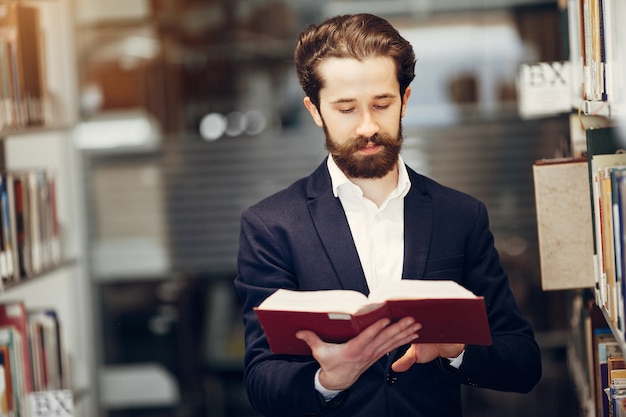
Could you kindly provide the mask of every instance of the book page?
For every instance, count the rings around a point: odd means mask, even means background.
[[[299,291],[279,289],[259,305],[258,309],[272,310],[295,311],[344,313],[350,314],[358,310],[367,300],[366,296],[357,291],[349,290],[330,290],[308,291]]]
[[[430,299],[434,298],[438,299],[455,298],[477,298],[473,293],[454,281],[448,280],[421,280],[404,279],[391,283],[387,283],[372,290],[369,296],[370,302],[381,302],[385,300],[398,299]]]

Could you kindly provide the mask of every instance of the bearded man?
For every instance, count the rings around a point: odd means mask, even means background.
[[[236,288],[244,303],[242,315],[245,326],[245,381],[250,402],[263,416],[456,417],[462,416],[461,384],[503,391],[529,392],[541,378],[541,355],[530,325],[520,312],[508,285],[508,278],[499,261],[484,204],[470,196],[444,186],[408,168],[400,155],[402,140],[401,124],[411,92],[410,84],[414,77],[415,57],[412,47],[387,20],[367,14],[334,17],[301,32],[294,55],[298,77],[305,93],[304,105],[317,125],[324,130],[329,155],[312,174],[245,210],[242,216]],[[301,330],[296,335],[311,347],[311,356],[279,355],[272,353],[253,308],[279,288],[302,290],[352,289],[368,294],[371,289],[400,279],[453,280],[485,299],[493,345],[487,346],[418,343],[421,324],[410,316],[394,323],[381,319],[345,344],[326,343],[311,331]]]

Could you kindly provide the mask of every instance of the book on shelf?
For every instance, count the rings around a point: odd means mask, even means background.
[[[616,403],[614,398],[615,388],[623,387],[624,380],[621,379],[620,375],[624,375],[626,368],[623,357],[620,350],[620,353],[612,357],[608,357],[607,362],[607,386],[604,390],[607,399],[608,409],[608,417],[616,417]]]
[[[593,255],[593,235],[591,231],[591,210],[589,202],[588,166],[586,158],[558,158],[538,160],[533,166],[533,172],[542,287],[545,290],[554,290],[595,287]]]
[[[623,337],[626,329],[626,308],[624,302],[626,298],[626,169],[615,170],[612,174],[613,198],[613,210],[614,222],[613,239],[615,250],[615,257],[617,304],[619,321],[618,327]]]
[[[35,125],[39,126],[46,122],[46,110],[49,100],[46,75],[45,35],[41,20],[40,5],[14,0],[5,0],[0,2],[0,129],[16,129]]]
[[[12,396],[7,401],[7,407],[9,407],[10,415],[23,416],[23,399],[27,394],[25,373],[23,357],[24,353],[23,349],[24,343],[18,330],[14,327],[9,326],[5,327],[0,327],[0,351],[3,354],[5,363],[5,382],[8,388],[7,392]]]
[[[0,329],[6,329],[13,330],[19,340],[21,346],[21,350],[16,352],[17,356],[20,360],[18,364],[20,368],[16,367],[13,369],[22,369],[24,372],[18,372],[19,376],[24,379],[20,386],[23,386],[26,393],[33,391],[32,367],[29,342],[28,319],[25,304],[21,301],[7,301],[0,304]]]
[[[0,383],[2,386],[2,390],[0,400],[0,409],[1,415],[6,416],[15,414],[13,394],[13,386],[11,368],[9,349],[8,345],[0,344],[0,365],[1,369],[0,378]]]
[[[459,343],[483,345],[491,345],[491,335],[483,296],[477,296],[454,281],[444,280],[420,280],[404,279],[375,289],[367,296],[357,291],[347,290],[330,290],[304,291],[279,289],[262,302],[255,310],[273,352],[281,354],[311,354],[305,342],[296,338],[295,334],[300,330],[311,330],[326,342],[335,343],[346,342],[378,320],[387,318],[394,322],[408,316],[414,317],[423,326],[415,343]]]
[[[46,91],[44,69],[44,49],[43,34],[41,28],[39,9],[35,6],[20,3],[17,9],[18,13],[18,36],[21,62],[21,66],[23,73],[23,97],[24,103],[23,107],[25,114],[25,121],[27,125],[42,125],[44,122],[44,111],[46,96]]]
[[[2,93],[2,128],[15,128],[23,125],[24,113],[22,108],[23,78],[19,54],[18,1],[14,0],[0,2],[0,64],[3,64],[0,68],[1,77],[2,84],[0,85]]]
[[[618,217],[614,215],[613,202],[613,191],[611,187],[611,177],[616,175],[616,170],[622,170],[626,165],[626,154],[614,154],[610,155],[597,155],[593,157],[592,162],[593,177],[592,182],[592,201],[595,229],[596,265],[600,294],[600,305],[605,307],[613,323],[621,327],[623,312],[618,310],[618,298],[621,294],[621,284],[618,280],[616,265],[618,260],[615,256],[614,223],[619,221]]]
[[[45,202],[42,198],[42,193],[41,188],[46,186],[43,182],[40,182],[40,171],[29,170],[18,173],[19,177],[18,181],[21,181],[24,188],[23,193],[24,198],[25,234],[24,256],[28,257],[29,263],[29,271],[32,276],[41,273],[45,266],[43,256],[43,233],[42,229],[43,219],[43,206]]]
[[[609,400],[610,402],[609,417],[622,417],[626,415],[626,369],[616,369],[610,372],[610,377]]]
[[[30,213],[28,209],[29,203],[27,181],[27,177],[18,173],[11,173],[9,180],[14,192],[14,201],[13,208],[15,212],[15,224],[13,225],[16,237],[16,248],[18,256],[18,269],[19,267],[18,281],[23,277],[34,275],[31,264],[31,250],[29,229],[30,225],[29,219]]]
[[[614,155],[604,155],[594,157],[595,174],[594,179],[596,211],[598,215],[597,219],[598,241],[601,248],[601,256],[598,260],[600,270],[606,285],[606,307],[613,322],[621,328],[618,312],[617,292],[619,287],[616,265],[614,238],[614,225],[618,219],[613,212],[613,194],[611,178],[615,175],[616,171],[624,168],[626,161],[626,154],[618,154]]]
[[[581,12],[582,14],[582,24],[584,56],[583,66],[584,78],[584,99],[592,101],[599,101],[606,100],[605,79],[605,71],[606,57],[605,53],[603,15],[600,4],[600,0],[580,0],[582,4]]]
[[[11,285],[38,274],[60,263],[61,259],[61,243],[60,230],[56,204],[56,181],[53,173],[43,169],[30,169],[28,170],[12,170],[0,174],[0,271],[3,286]]]
[[[592,227],[594,239],[594,256],[595,274],[598,291],[597,303],[606,309],[611,320],[623,334],[624,330],[624,283],[623,264],[624,244],[622,211],[626,209],[622,204],[623,198],[621,189],[623,180],[623,172],[626,167],[626,154],[621,148],[613,127],[587,130],[587,139],[590,191],[592,218]]]
[[[7,207],[5,206],[6,196],[5,190],[4,177],[0,175],[0,278],[2,281],[2,286],[11,281],[14,273],[12,251],[12,244],[10,236],[10,229],[8,224],[4,220]]]
[[[608,329],[604,329],[604,332],[600,332],[595,334],[596,364],[596,394],[597,416],[609,417],[609,399],[605,391],[610,388],[610,378],[609,367],[610,359],[623,359],[619,344],[612,333]]]
[[[590,102],[605,102],[614,100],[620,93],[616,91],[620,80],[617,76],[621,60],[614,40],[620,38],[616,9],[618,3],[622,0],[567,0],[569,32],[569,53],[572,64],[579,68],[575,70],[574,78],[579,79],[581,88],[575,90],[579,94],[578,101],[583,100]]]
[[[5,29],[0,32],[0,129],[10,128],[16,124],[15,117],[13,113],[13,95],[11,73],[8,69],[10,68],[10,60],[8,43],[10,38],[10,35]],[[2,8],[0,6],[0,13],[2,12]]]
[[[5,393],[8,397],[0,404],[10,410],[10,414],[0,414],[21,417],[26,417],[25,410],[26,399],[30,393],[67,390],[70,386],[69,370],[67,354],[64,347],[60,323],[56,311],[52,308],[26,308],[22,301],[8,301],[0,303],[0,364],[3,368]]]
[[[55,310],[50,308],[31,309],[27,309],[31,352],[33,364],[34,390],[41,391],[69,389],[69,376],[68,359],[64,348],[60,322]]]
[[[614,3],[622,0],[598,0],[600,9],[601,33],[602,38],[601,40],[604,68],[604,85],[605,99],[613,101],[618,98],[617,89],[618,78],[616,78],[617,62],[620,59],[615,49],[615,40],[620,38],[616,26],[616,14],[614,10]]]

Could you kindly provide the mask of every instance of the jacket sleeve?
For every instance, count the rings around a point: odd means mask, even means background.
[[[467,346],[461,368],[447,370],[456,374],[457,381],[464,384],[497,390],[525,393],[531,390],[541,378],[541,354],[530,325],[522,315],[510,290],[507,276],[500,263],[499,256],[494,245],[494,239],[489,229],[488,216],[484,205],[479,202],[475,225],[466,244],[465,252],[464,285],[477,294],[484,296],[492,335],[492,346]]]
[[[265,336],[253,308],[278,288],[295,288],[297,284],[292,269],[290,255],[284,242],[276,236],[277,230],[270,230],[253,210],[247,210],[242,217],[240,235],[240,245],[238,259],[238,274],[235,280],[235,286],[244,303],[242,315],[245,327],[245,337],[246,351],[244,363],[244,374],[249,399],[253,406],[264,415],[291,417],[301,415],[320,415],[324,405],[314,387],[314,375],[320,365],[309,356],[291,356],[287,357],[273,354],[270,350]],[[324,414],[328,415],[329,410],[325,409]]]

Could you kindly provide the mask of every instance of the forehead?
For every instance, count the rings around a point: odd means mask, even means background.
[[[392,94],[397,95],[399,91],[399,85],[394,61],[390,58],[381,56],[366,59],[362,61],[351,58],[328,58],[321,63],[318,70],[324,84],[319,95],[331,100],[335,97],[350,98],[363,98],[369,96],[377,96],[383,94]]]

